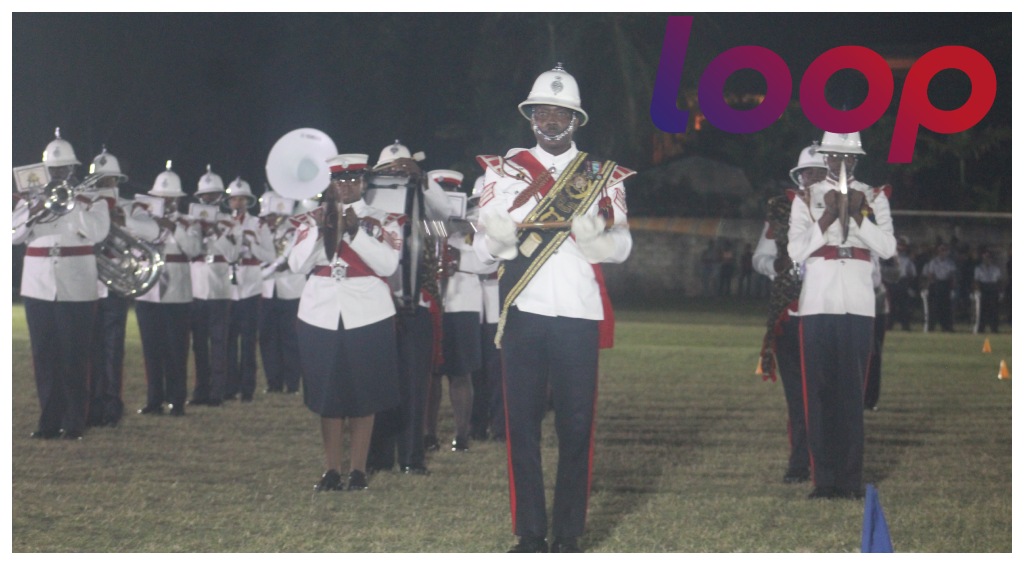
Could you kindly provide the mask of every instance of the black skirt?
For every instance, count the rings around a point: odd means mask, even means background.
[[[303,374],[304,402],[311,411],[327,418],[362,417],[397,406],[400,402],[398,376],[397,350],[394,318],[390,317],[376,323],[353,329],[326,330],[298,320],[298,341]]]
[[[445,313],[443,317],[443,353],[444,361],[440,370],[442,374],[453,376],[467,375],[479,369],[482,365],[481,332],[480,314],[476,312],[457,312],[453,313]]]

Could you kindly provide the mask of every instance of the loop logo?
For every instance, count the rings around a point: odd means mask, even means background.
[[[937,133],[948,134],[964,131],[974,126],[987,114],[995,99],[996,77],[991,62],[977,51],[963,46],[943,46],[928,52],[913,64],[906,77],[899,103],[888,159],[892,163],[911,162],[919,126]],[[856,46],[840,46],[824,52],[811,63],[800,82],[799,97],[801,108],[811,123],[822,130],[837,133],[850,133],[863,130],[878,121],[891,103],[894,91],[894,77],[882,56],[868,48]],[[739,134],[757,132],[769,126],[781,117],[792,95],[792,78],[789,68],[779,55],[766,48],[755,46],[739,46],[723,52],[710,63],[701,76],[698,89],[698,98],[701,109],[710,123],[723,131]],[[684,133],[687,128],[689,112],[678,108],[676,102],[693,16],[669,16],[650,107],[650,115],[655,126],[668,133]],[[722,94],[726,80],[740,69],[751,69],[760,73],[765,79],[767,87],[763,101],[755,108],[747,110],[734,109],[725,103]],[[961,107],[948,111],[937,108],[929,101],[927,90],[930,82],[940,71],[954,68],[966,74],[971,83],[971,94]],[[836,110],[825,99],[825,85],[832,75],[843,69],[852,69],[861,73],[868,82],[868,93],[861,105],[849,110]]]

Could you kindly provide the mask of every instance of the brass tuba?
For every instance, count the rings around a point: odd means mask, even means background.
[[[144,294],[158,281],[164,262],[162,255],[156,247],[133,236],[112,222],[107,237],[94,247],[99,280],[105,284],[112,292],[124,297],[132,297]]]

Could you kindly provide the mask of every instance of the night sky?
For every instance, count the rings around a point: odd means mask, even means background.
[[[262,193],[266,157],[275,140],[294,128],[313,127],[330,134],[340,152],[367,152],[373,162],[383,147],[398,137],[414,151],[426,151],[428,169],[465,166],[469,155],[504,151],[508,146],[472,146],[465,131],[521,128],[520,145],[532,143],[527,127],[514,106],[526,96],[534,78],[553,64],[546,53],[559,51],[550,45],[510,45],[504,60],[479,60],[487,37],[480,27],[485,14],[235,14],[13,13],[12,18],[12,165],[36,164],[58,125],[84,166],[106,145],[132,179],[125,192],[146,191],[169,158],[190,193],[209,162],[227,183],[239,174]],[[717,53],[738,45],[765,45],[781,55],[797,78],[815,56],[834,45],[849,44],[881,47],[894,44],[948,45],[972,41],[982,30],[1009,21],[1009,15],[917,14],[736,14],[714,14],[697,21],[691,42]],[[472,112],[473,68],[511,69],[507,75],[496,72],[490,86],[508,91],[501,110],[482,115]],[[584,108],[601,92],[600,65],[580,63],[579,56],[565,64],[584,86]],[[664,36],[666,13],[648,16],[650,49],[657,54]],[[524,36],[553,18],[543,14],[509,16],[509,26],[522,26]],[[1000,84],[997,105],[1009,115],[1009,76]],[[983,53],[1009,66],[1009,42],[1004,53]],[[616,117],[591,114],[591,122],[608,124]],[[552,44],[563,30],[552,26]],[[640,109],[646,118],[647,98]]]

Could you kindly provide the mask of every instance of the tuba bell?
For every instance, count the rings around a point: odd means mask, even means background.
[[[300,128],[287,133],[276,142],[268,155],[265,170],[268,182],[275,192],[285,197],[299,201],[315,197],[330,185],[330,171],[326,161],[339,154],[331,138],[321,131],[311,128]]]

